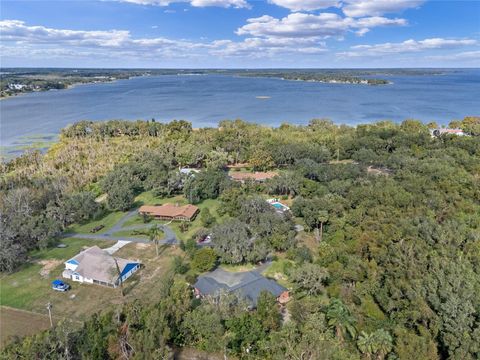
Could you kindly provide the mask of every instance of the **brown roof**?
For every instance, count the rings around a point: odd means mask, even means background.
[[[230,172],[229,175],[233,180],[244,181],[242,180],[251,179],[256,181],[260,181],[272,178],[278,175],[278,173],[276,172],[257,172],[253,173],[247,172]]]
[[[175,205],[168,203],[160,206],[149,206],[145,205],[140,207],[139,210],[140,213],[146,213],[153,216],[168,217],[174,218],[175,217],[182,217],[191,218],[195,215],[199,208],[190,204],[182,206]]]
[[[113,256],[112,256],[97,246],[93,246],[83,251],[70,260],[76,260],[79,264],[75,271],[84,277],[109,283],[114,283],[118,277],[118,274]],[[116,257],[116,259],[121,273],[128,263],[133,263],[137,261],[128,260]]]

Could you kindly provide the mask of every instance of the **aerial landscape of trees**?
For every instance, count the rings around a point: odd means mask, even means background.
[[[182,244],[186,257],[177,259],[169,277],[162,279],[162,301],[153,303],[143,299],[104,309],[79,326],[65,321],[50,330],[13,342],[2,351],[5,358],[170,359],[176,350],[187,347],[244,359],[476,359],[480,357],[480,170],[480,119],[471,117],[455,123],[471,136],[444,135],[432,138],[426,125],[411,119],[398,124],[387,121],[353,127],[335,125],[327,120],[313,120],[306,126],[284,124],[275,129],[238,120],[221,122],[218,128],[193,129],[187,121],[164,123],[144,121],[79,122],[63,130],[59,141],[44,155],[31,152],[2,165],[0,189],[0,271],[7,273],[16,272],[33,250],[54,246],[69,224],[89,222],[111,212],[135,209],[136,196],[147,191],[159,197],[183,196],[191,205],[214,200],[219,210],[203,209],[196,221],[202,223],[202,236],[211,235],[212,247],[197,249],[196,245]],[[285,266],[276,273],[290,285],[291,300],[283,309],[268,292],[262,294],[255,310],[245,311],[245,304],[225,293],[218,299],[197,299],[181,274],[189,271],[183,261],[197,274],[213,269],[219,263],[235,266],[246,266],[270,260]],[[263,182],[234,182],[228,177],[227,166],[244,162],[251,171],[277,170],[278,176]],[[289,204],[291,212],[278,212],[264,200],[272,195]],[[201,170],[194,176],[181,173],[182,166]],[[151,232],[152,242],[160,236]],[[106,201],[97,200],[106,194]]]

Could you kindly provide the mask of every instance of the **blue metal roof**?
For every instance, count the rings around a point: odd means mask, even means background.
[[[131,270],[138,266],[140,264],[138,263],[128,263],[124,268],[120,275],[120,276],[124,276],[126,274]]]

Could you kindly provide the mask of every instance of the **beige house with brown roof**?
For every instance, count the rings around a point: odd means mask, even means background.
[[[181,206],[173,204],[168,203],[163,205],[157,206],[149,206],[145,205],[140,207],[138,211],[141,215],[145,214],[161,220],[169,220],[190,221],[194,220],[199,211],[198,207],[190,204]]]
[[[82,283],[88,283],[102,285],[116,288],[120,283],[120,279],[123,282],[139,269],[142,264],[138,261],[130,260],[114,257],[102,249],[97,246],[93,246],[81,252],[69,260],[65,262],[65,269],[62,274],[63,277]],[[120,270],[120,276],[118,273]]]

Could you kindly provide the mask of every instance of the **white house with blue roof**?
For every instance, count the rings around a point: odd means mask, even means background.
[[[79,254],[65,262],[65,269],[62,275],[64,277],[77,282],[95,284],[112,287],[116,287],[127,279],[139,269],[142,264],[138,261],[130,260],[114,257],[97,246],[93,246],[79,253]],[[120,271],[120,277],[118,274]]]

